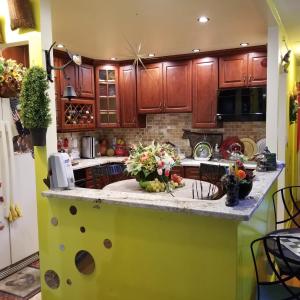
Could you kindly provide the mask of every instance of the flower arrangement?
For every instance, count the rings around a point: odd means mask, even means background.
[[[18,95],[21,89],[21,85],[26,71],[26,69],[22,64],[18,64],[15,60],[10,59],[6,59],[2,57],[0,57],[0,97],[6,98],[13,97]]]
[[[227,192],[227,196],[226,205],[229,206],[233,206],[238,204],[238,199],[242,199],[246,197],[250,193],[252,189],[254,174],[253,176],[253,171],[246,170],[242,161],[238,160],[233,164],[235,165],[230,165],[227,171],[227,174],[222,177],[222,183],[224,187]]]
[[[149,145],[144,147],[141,143],[138,145],[134,145],[126,162],[126,170],[130,175],[135,177],[137,181],[139,181],[141,187],[150,192],[160,192],[182,186],[183,182],[181,177],[175,174],[170,177],[170,172],[173,167],[180,164],[180,160],[173,147],[167,144],[161,144],[153,142]]]

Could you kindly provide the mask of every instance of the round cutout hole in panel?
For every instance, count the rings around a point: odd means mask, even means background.
[[[65,248],[64,244],[60,244],[59,247],[60,250],[63,251],[65,250]]]
[[[60,283],[60,279],[58,275],[55,271],[51,270],[47,270],[45,273],[44,278],[47,285],[52,289],[57,289],[59,287]]]
[[[81,273],[85,275],[88,275],[93,273],[95,269],[95,262],[93,257],[89,252],[84,250],[81,250],[76,254],[75,259],[75,263],[77,270]]]
[[[72,283],[71,279],[67,279],[66,282],[68,285],[72,285]]]
[[[103,242],[104,247],[108,249],[111,249],[112,247],[112,243],[110,239],[105,239]]]
[[[58,219],[56,217],[52,217],[51,219],[51,223],[53,226],[57,226],[58,224]]]
[[[77,208],[76,207],[72,205],[73,206],[70,206],[69,210],[72,215],[76,215],[77,213]]]
[[[84,226],[81,226],[80,229],[81,233],[85,233],[86,230]]]

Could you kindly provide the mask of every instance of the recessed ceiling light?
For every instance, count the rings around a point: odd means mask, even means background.
[[[192,52],[197,53],[201,52],[200,51],[200,49],[193,49]]]
[[[64,48],[64,45],[62,44],[58,44],[57,43],[56,48],[60,48],[60,49]]]
[[[117,58],[116,57],[112,57],[111,60],[116,60]]]
[[[249,43],[247,42],[243,42],[239,44],[241,45],[240,46],[244,47],[249,46]]]
[[[155,53],[149,53],[148,56],[151,57],[155,57]]]
[[[210,19],[206,16],[201,16],[197,18],[197,20],[199,23],[203,23],[203,24],[208,22]]]

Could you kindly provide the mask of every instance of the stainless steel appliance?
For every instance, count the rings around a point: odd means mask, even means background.
[[[95,147],[96,147],[95,137],[89,136],[84,136],[82,137],[81,146],[81,157],[84,158],[95,158],[96,156],[96,151]]]

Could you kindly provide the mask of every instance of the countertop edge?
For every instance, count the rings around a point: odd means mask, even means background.
[[[76,188],[72,190],[50,190],[42,192],[42,196],[49,198],[62,198],[72,200],[79,200],[126,206],[139,207],[161,210],[178,212],[195,214],[196,215],[208,216],[239,221],[249,221],[252,216],[261,204],[269,190],[281,173],[284,167],[281,167],[274,171],[271,179],[267,183],[267,187],[260,190],[254,191],[254,197],[249,197],[249,199],[240,201],[241,205],[234,208],[224,208],[225,196],[218,200],[193,200],[189,198],[172,198],[168,199],[166,196],[150,195],[147,194],[148,200],[146,197],[136,193],[108,192],[103,191],[105,190],[99,190],[80,188]],[[219,210],[214,210],[215,205],[220,205]],[[236,212],[233,209],[239,208]],[[243,213],[243,207],[245,210]]]

